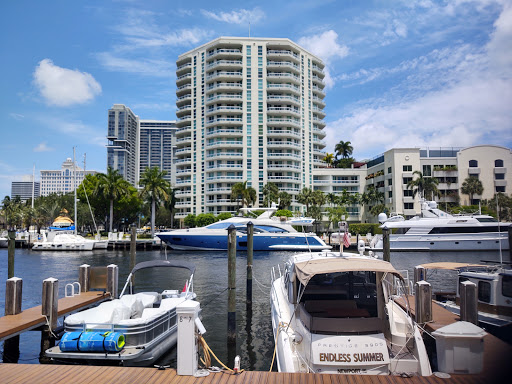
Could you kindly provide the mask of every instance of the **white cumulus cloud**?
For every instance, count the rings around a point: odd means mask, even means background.
[[[49,59],[44,59],[40,61],[33,74],[34,82],[47,103],[51,105],[62,106],[69,106],[75,104],[82,104],[92,100],[96,96],[101,93],[101,87],[91,74],[77,70],[73,70],[57,66]]]
[[[345,45],[338,43],[338,35],[333,29],[319,34],[300,38],[298,42],[300,45],[323,60],[326,65],[324,70],[325,74],[324,82],[325,82],[327,88],[333,88],[335,81],[330,72],[330,68],[334,60],[346,57],[349,53],[349,48]]]
[[[205,10],[201,10],[201,12],[205,17],[219,21],[228,23],[233,24],[242,24],[255,23],[264,18],[265,14],[260,8],[256,7],[255,9],[249,10],[246,9],[234,10],[230,12],[221,12],[217,13]]]
[[[46,142],[42,142],[36,146],[33,150],[35,152],[47,152],[52,151],[55,149],[53,148],[48,146]]]

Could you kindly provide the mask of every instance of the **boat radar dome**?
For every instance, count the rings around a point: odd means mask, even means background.
[[[380,223],[384,223],[388,219],[386,213],[380,213],[378,216],[378,220]]]
[[[437,209],[437,203],[434,201],[429,201],[428,204],[429,208],[433,209]]]

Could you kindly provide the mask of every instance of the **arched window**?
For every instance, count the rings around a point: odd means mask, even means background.
[[[504,165],[504,164],[503,160],[499,159],[495,160],[495,167],[503,167]]]
[[[469,163],[469,167],[478,167],[478,161],[476,160],[470,160]]]

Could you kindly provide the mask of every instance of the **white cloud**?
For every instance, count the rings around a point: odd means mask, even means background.
[[[319,34],[300,38],[298,44],[300,45],[323,60],[326,65],[325,70],[324,68],[325,76],[324,81],[327,88],[331,88],[334,86],[335,80],[331,74],[331,65],[334,60],[346,57],[349,52],[349,48],[345,45],[337,43],[338,35],[333,29]]]
[[[33,74],[35,84],[47,103],[51,105],[62,106],[67,106],[75,104],[82,104],[92,100],[97,95],[101,93],[101,87],[91,74],[77,70],[72,70],[54,65],[51,59],[45,59],[40,61]]]
[[[256,23],[265,17],[265,13],[259,8],[257,7],[249,11],[246,9],[234,10],[230,12],[221,12],[217,13],[205,10],[201,10],[201,12],[205,17],[219,21],[224,22],[231,24],[239,24],[239,25],[252,23]]]
[[[24,119],[25,116],[21,114],[15,113],[9,113],[9,116],[14,119],[16,120],[20,120]]]
[[[48,146],[46,142],[42,142],[36,146],[33,150],[35,152],[47,152],[52,151],[55,149]]]
[[[512,40],[512,5],[508,4],[507,5],[494,24],[495,30],[487,47],[491,59],[491,63],[495,69],[500,68],[509,73],[512,66],[511,44]]]
[[[103,52],[96,55],[101,64],[109,70],[132,73],[163,77],[171,77],[175,75],[175,64],[164,60],[150,59],[130,59],[117,56],[109,52]]]

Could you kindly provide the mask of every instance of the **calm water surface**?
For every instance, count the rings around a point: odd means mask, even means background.
[[[271,362],[273,350],[273,340],[270,316],[269,292],[271,268],[279,264],[283,265],[291,253],[287,252],[254,252],[252,315],[247,312],[245,303],[246,289],[246,252],[237,252],[237,337],[236,354],[240,355],[243,368],[253,370],[268,370]],[[227,365],[232,366],[232,361],[228,362],[236,352],[232,348],[229,352],[226,340],[227,328],[227,252],[204,252],[158,251],[137,251],[137,262],[160,259],[170,259],[190,261],[196,265],[194,288],[202,309],[202,321],[207,331],[204,337],[217,356]],[[103,250],[91,252],[64,253],[56,252],[35,252],[25,249],[16,249],[15,260],[15,276],[23,278],[23,310],[41,304],[42,281],[50,276],[59,279],[60,298],[64,296],[64,285],[78,280],[78,270],[80,265],[85,263],[94,266],[106,266],[113,263],[119,266],[119,293],[130,271],[130,251],[111,251]],[[414,266],[424,263],[441,261],[476,262],[483,260],[499,260],[499,254],[487,252],[478,254],[437,252],[438,253],[393,253],[390,260],[397,270],[409,270],[411,280]],[[187,276],[181,272],[170,273],[166,271],[150,272],[142,271],[135,283],[138,291],[146,290],[181,289]],[[25,332],[20,339],[20,363],[38,363],[40,340],[40,332]],[[450,271],[438,271],[427,276],[434,290],[455,290],[455,273]],[[0,312],[4,314],[5,284],[7,277],[7,249],[0,249]],[[169,354],[163,357],[159,363],[176,367],[176,351],[172,350]],[[511,261],[508,252],[504,256],[504,261]]]

